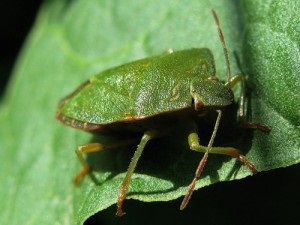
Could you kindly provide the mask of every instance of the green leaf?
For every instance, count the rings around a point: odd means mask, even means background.
[[[221,80],[226,81],[226,67],[221,46],[210,10],[212,8],[217,11],[229,50],[233,73],[239,72],[231,52],[236,50],[243,60],[243,68],[249,76],[251,100],[248,104],[251,120],[267,123],[272,129],[269,135],[258,131],[250,132],[239,129],[235,122],[235,107],[226,111],[215,144],[238,147],[260,171],[291,165],[300,162],[300,147],[299,71],[299,13],[300,6],[298,1],[241,1],[241,4],[224,2],[160,0],[157,4],[152,1],[108,1],[94,0],[88,1],[78,0],[76,1],[47,1],[42,8],[30,35],[16,65],[12,79],[0,108],[0,136],[1,150],[0,179],[1,185],[0,224],[81,224],[92,215],[116,203],[120,185],[135,148],[131,147],[98,153],[88,156],[88,161],[96,168],[94,175],[99,183],[94,183],[88,176],[79,188],[73,185],[72,180],[81,167],[73,151],[78,145],[97,140],[106,140],[110,137],[94,137],[90,134],[63,126],[54,119],[57,105],[60,99],[68,94],[92,75],[104,69],[137,59],[162,53],[169,48],[176,50],[197,47],[209,47],[215,55],[218,74]],[[171,136],[160,140],[153,140],[145,150],[130,185],[128,198],[149,202],[154,201],[167,201],[179,198],[185,194],[202,154],[190,151],[187,146],[185,134],[177,130]],[[217,182],[242,178],[251,174],[246,168],[234,159],[224,156],[210,155],[202,177],[197,183],[196,189]],[[130,208],[130,199],[124,208],[131,217],[144,219],[141,207]],[[205,126],[200,126],[201,143],[206,143],[210,135]]]
[[[299,162],[300,112],[300,96],[298,90],[300,90],[300,82],[299,75],[300,71],[299,62],[299,49],[300,45],[299,32],[299,28],[296,24],[300,21],[297,13],[294,9],[300,9],[300,2],[296,1],[285,2],[284,4],[280,1],[270,1],[258,8],[255,1],[245,1],[244,7],[249,10],[245,12],[245,34],[243,48],[245,57],[249,67],[249,75],[256,89],[252,92],[253,100],[253,108],[262,109],[258,118],[268,124],[272,125],[272,133],[269,139],[259,138],[253,142],[253,147],[257,146],[263,149],[268,146],[269,151],[260,151],[257,155],[261,162],[261,167],[265,170],[273,167],[273,165],[280,166],[286,166],[294,163]]]

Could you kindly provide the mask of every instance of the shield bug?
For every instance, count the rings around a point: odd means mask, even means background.
[[[184,209],[188,202],[207,160],[209,153],[222,154],[237,158],[243,163],[255,174],[256,168],[234,147],[214,147],[213,143],[218,129],[223,109],[233,104],[233,93],[231,88],[237,84],[241,83],[241,93],[238,114],[238,121],[242,126],[269,132],[269,127],[265,125],[246,121],[244,106],[245,96],[245,82],[243,74],[231,77],[231,72],[227,48],[216,13],[212,11],[224,52],[227,68],[227,81],[224,85],[216,75],[213,53],[208,48],[199,48],[170,52],[164,54],[139,60],[106,70],[92,77],[72,93],[60,102],[56,116],[59,121],[71,127],[96,133],[106,132],[112,135],[122,132],[128,133],[132,132],[141,133],[140,141],[129,165],[126,175],[121,184],[117,204],[117,217],[124,214],[122,207],[133,172],[146,145],[151,139],[164,137],[169,134],[170,129],[175,129],[172,125],[178,121],[183,121],[188,132],[187,139],[190,149],[205,153],[200,161],[188,191],[182,202],[180,209]],[[91,172],[91,168],[84,158],[83,154],[109,149],[132,143],[131,139],[114,143],[91,143],[80,146],[76,149],[76,153],[84,169],[75,177],[75,182],[79,183],[83,177]],[[218,115],[207,147],[200,145],[197,130],[196,118],[214,110]]]

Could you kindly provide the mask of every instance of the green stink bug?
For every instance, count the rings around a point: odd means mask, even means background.
[[[121,185],[117,203],[117,215],[121,217],[124,213],[122,207],[132,175],[139,159],[148,141],[152,139],[166,136],[177,121],[184,121],[188,134],[187,138],[190,149],[205,153],[200,161],[188,191],[179,209],[184,209],[192,195],[196,182],[200,176],[210,153],[222,154],[234,157],[241,161],[255,174],[256,169],[237,149],[230,147],[212,147],[218,129],[223,109],[233,104],[233,96],[232,87],[240,82],[242,88],[238,113],[239,123],[243,126],[268,132],[268,126],[260,124],[245,121],[244,105],[245,97],[244,78],[241,74],[231,77],[229,58],[225,42],[216,13],[212,11],[218,30],[219,35],[223,48],[226,61],[228,77],[226,84],[221,83],[216,76],[214,60],[211,50],[204,48],[198,48],[171,52],[160,55],[139,60],[110,69],[104,71],[92,77],[72,93],[60,102],[56,115],[57,119],[66,125],[76,128],[97,133],[105,132],[111,134],[123,132],[129,132],[140,133],[142,137],[133,156],[124,179]],[[77,147],[76,153],[84,168],[75,178],[75,182],[79,183],[85,175],[91,172],[91,168],[85,160],[83,154],[112,148],[133,143],[131,139],[114,143],[91,143]],[[196,118],[204,115],[210,111],[217,111],[217,117],[208,146],[200,146],[197,130]]]

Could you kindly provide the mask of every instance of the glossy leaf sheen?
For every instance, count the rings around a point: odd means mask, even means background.
[[[235,107],[228,109],[224,114],[221,126],[218,132],[215,145],[238,147],[260,171],[291,165],[300,161],[299,100],[299,42],[299,1],[242,1],[239,10],[232,3],[217,1],[213,4],[208,1],[171,1],[163,0],[156,4],[151,1],[105,1],[95,0],[87,1],[46,1],[39,14],[18,61],[11,82],[1,105],[0,116],[0,141],[2,148],[0,152],[0,179],[1,185],[0,224],[81,224],[92,215],[112,205],[116,202],[120,184],[136,146],[89,155],[88,160],[94,167],[98,185],[87,176],[80,188],[73,186],[72,179],[81,166],[77,160],[73,151],[78,145],[94,141],[113,141],[113,137],[101,137],[93,138],[90,134],[63,126],[53,119],[59,100],[93,75],[103,70],[142,58],[160,54],[168,48],[177,50],[206,47],[211,49],[215,57],[217,74],[221,80],[226,81],[226,71],[221,47],[210,11],[213,7],[218,13],[228,46],[234,73],[238,73],[231,51],[236,49],[243,60],[243,68],[248,73],[251,90],[251,101],[248,106],[252,120],[267,123],[272,129],[269,135],[258,131],[250,132],[239,129],[235,122]],[[128,198],[144,201],[169,201],[180,197],[185,194],[188,185],[193,177],[196,166],[202,154],[189,151],[186,141],[186,135],[179,129],[172,132],[169,137],[152,141],[145,150],[129,188]],[[197,183],[196,189],[220,181],[243,178],[251,173],[247,169],[235,160],[225,156],[210,155],[202,177]],[[198,126],[202,144],[208,143],[215,115],[210,115]],[[128,214],[139,214],[139,209],[131,211],[125,207],[131,205],[125,202],[124,209]]]

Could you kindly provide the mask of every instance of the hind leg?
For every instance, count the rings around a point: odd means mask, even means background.
[[[90,173],[92,169],[91,168],[90,166],[84,158],[83,155],[89,153],[101,151],[127,145],[135,143],[136,141],[135,139],[131,139],[129,140],[125,140],[117,142],[111,143],[89,143],[84,145],[78,146],[75,152],[79,160],[83,167],[83,169],[78,173],[74,179],[74,181],[76,184],[80,184],[80,183],[84,177]]]

